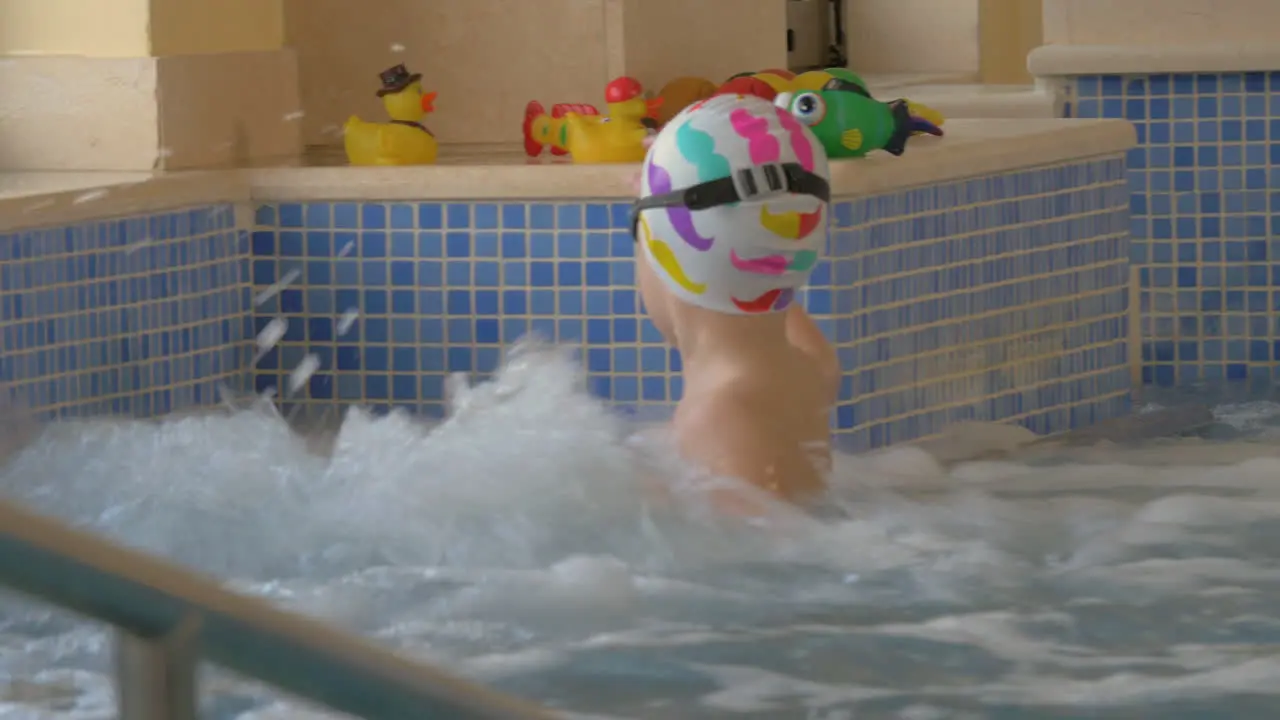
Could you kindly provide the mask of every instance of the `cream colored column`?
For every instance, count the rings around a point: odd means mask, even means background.
[[[256,164],[289,161],[301,153],[303,109],[299,93],[297,62],[294,51],[284,47],[285,19],[283,0],[150,0],[150,54],[156,59],[162,165],[171,168],[185,168]]]
[[[668,81],[683,76],[700,77],[718,83],[737,73],[787,67],[787,0],[609,0],[616,28],[610,51],[619,73],[634,77],[655,92]]]
[[[1042,44],[1043,35],[1042,0],[980,0],[978,16],[979,24],[979,78],[983,84],[1031,84],[1034,80],[1027,70],[1027,55]]]
[[[134,170],[220,166],[296,155],[300,148],[296,66],[292,53],[282,48],[283,20],[281,0],[0,0],[0,112],[0,170]]]
[[[1257,45],[1280,42],[1280,3],[1275,0],[1044,0],[1044,34],[1046,43],[1060,45],[1194,46]]]
[[[845,11],[847,56],[852,70],[870,74],[919,75],[942,80],[972,81],[979,72],[979,0],[843,0]]]
[[[282,0],[150,0],[150,54],[157,56],[189,54],[215,54],[239,52],[276,52],[284,45],[284,11]]]
[[[149,0],[0,0],[0,55],[21,57],[59,55],[78,55],[103,58],[135,57],[149,55]]]
[[[149,0],[0,0],[0,111],[0,170],[149,169],[154,161],[158,140],[157,112],[154,97],[154,69],[137,59],[149,55]]]

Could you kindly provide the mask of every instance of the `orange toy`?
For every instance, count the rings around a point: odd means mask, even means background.
[[[571,155],[574,161],[582,163],[639,162],[644,158],[643,140],[657,125],[655,115],[662,102],[662,98],[646,99],[640,82],[630,77],[621,77],[608,84],[605,93],[608,115],[603,117],[595,106],[584,104],[556,104],[549,115],[542,104],[535,100],[528,103],[522,128],[526,153],[531,157],[538,157],[545,147],[550,147],[552,155]]]
[[[778,93],[790,90],[792,81],[796,78],[796,74],[787,70],[777,69],[767,69],[754,74],[755,77],[769,85]]]
[[[754,73],[741,73],[732,77],[721,86],[715,94],[727,94],[750,95],[760,97],[771,102],[782,92],[789,91],[796,75],[787,70],[771,69]]]
[[[703,78],[691,77],[679,77],[665,84],[658,95],[662,98],[662,104],[656,115],[659,127],[663,126],[683,110],[697,102],[712,97],[718,90],[716,84]]]

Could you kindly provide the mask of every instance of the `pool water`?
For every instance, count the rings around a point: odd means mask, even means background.
[[[455,415],[433,428],[401,414],[378,418],[351,411],[334,438],[301,437],[264,407],[147,422],[106,419],[50,424],[0,470],[0,493],[127,543],[183,562],[292,609],[325,618],[461,674],[587,718],[906,718],[1271,718],[1280,710],[1280,432],[1280,405],[1263,401],[1225,403],[1196,437],[1025,450],[1003,459],[943,464],[916,447],[839,458],[831,501],[814,515],[780,507],[764,522],[749,523],[710,514],[689,471],[676,466],[660,433],[642,431],[581,392],[576,369],[554,350],[533,347],[514,359],[494,381],[459,395]],[[113,718],[107,638],[102,628],[18,598],[0,596],[0,718]],[[329,716],[233,677],[211,673],[205,686],[207,717],[255,720]],[[991,447],[1009,447],[1008,434],[994,429]]]

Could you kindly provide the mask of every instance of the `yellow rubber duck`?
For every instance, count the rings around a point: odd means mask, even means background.
[[[409,72],[405,65],[401,64],[380,73],[382,88],[377,92],[391,120],[387,123],[366,122],[353,115],[344,124],[344,145],[349,162],[353,165],[393,166],[431,164],[436,162],[438,155],[438,143],[434,135],[421,121],[434,110],[433,102],[438,93],[424,93],[421,84],[421,74]]]
[[[533,100],[527,105],[523,129],[526,153],[531,157],[537,157],[548,145],[553,155],[571,155],[576,163],[641,163],[647,153],[642,142],[657,126],[654,115],[662,103],[662,98],[646,99],[640,82],[628,77],[615,79],[606,88],[607,116],[601,116],[594,106],[564,104],[554,105],[549,116],[539,102]]]

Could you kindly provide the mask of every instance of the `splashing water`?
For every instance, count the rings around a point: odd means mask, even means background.
[[[312,377],[321,367],[321,361],[318,355],[311,353],[303,357],[294,370],[290,372],[288,379],[288,393],[292,395],[298,393],[309,382]]]
[[[293,268],[284,274],[282,278],[269,286],[255,295],[253,301],[255,307],[260,307],[290,287],[295,281],[301,277],[302,271],[298,268]]]
[[[812,516],[779,505],[763,528],[713,514],[701,500],[695,476],[675,463],[663,433],[631,423],[584,394],[578,370],[556,350],[530,344],[514,354],[491,383],[450,382],[450,417],[434,427],[401,413],[378,417],[352,410],[328,444],[296,435],[266,403],[240,410],[149,421],[96,420],[52,424],[10,458],[0,477],[0,492],[75,523],[226,579],[235,587],[375,637],[389,646],[505,689],[594,718],[813,718],[1270,717],[1280,705],[1280,613],[1272,599],[1280,589],[1280,406],[1258,403],[1222,409],[1218,423],[1245,434],[1228,443],[1166,440],[1140,447],[1103,445],[1037,457],[943,465],[917,447],[839,459],[831,503]],[[105,635],[58,613],[7,597],[0,605],[0,718],[112,718]],[[253,685],[216,674],[207,686],[208,717],[251,719],[317,717]]]
[[[336,336],[340,338],[346,335],[354,326],[358,319],[360,314],[358,309],[354,308],[348,308],[338,319],[335,331]]]

